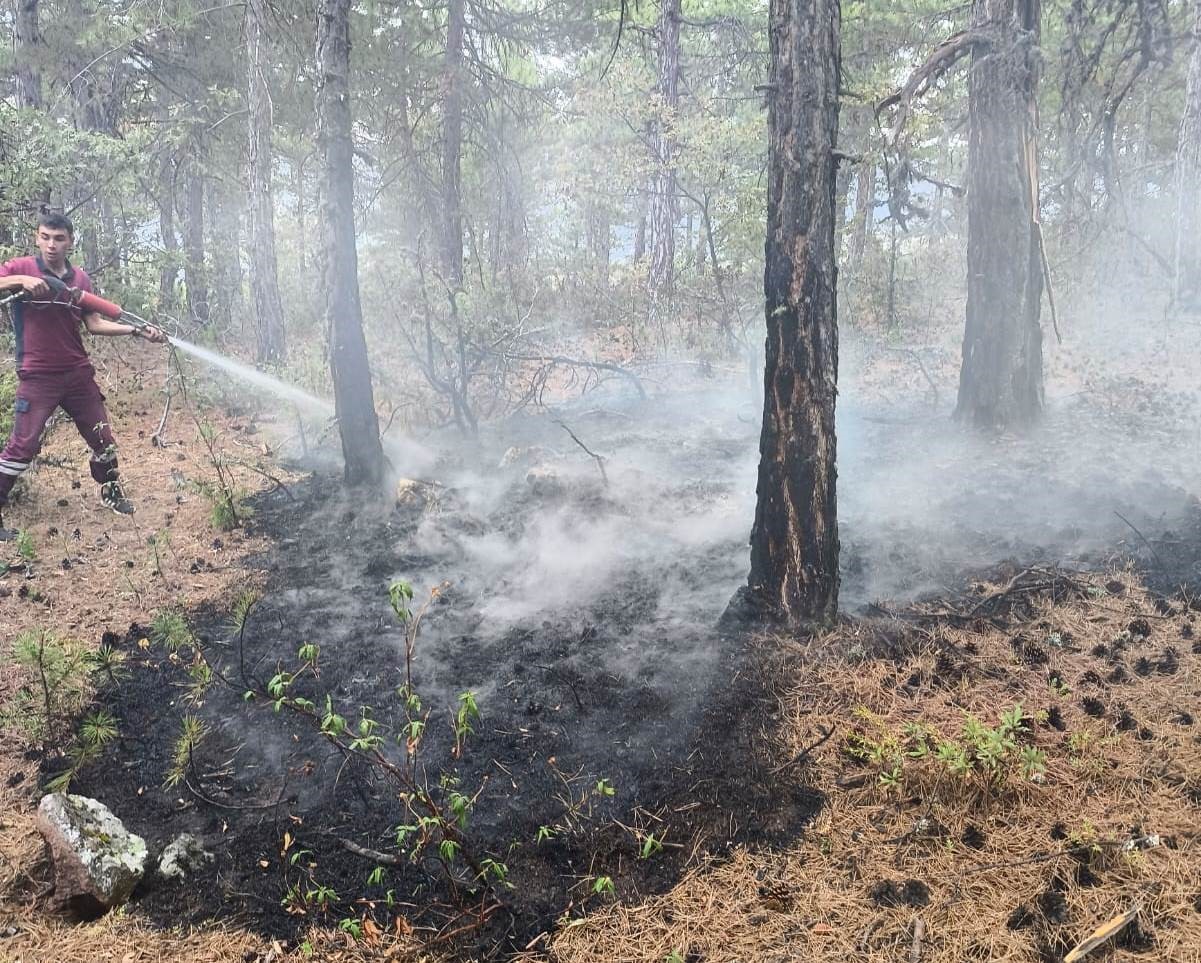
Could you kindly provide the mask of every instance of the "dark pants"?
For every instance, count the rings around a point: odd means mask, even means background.
[[[90,471],[93,479],[100,484],[117,479],[116,448],[102,394],[96,382],[94,369],[90,365],[66,372],[56,373],[21,372],[16,396],[13,432],[6,446],[0,453],[0,506],[6,505],[9,492],[40,450],[42,433],[52,413],[60,405],[72,419],[91,449]]]

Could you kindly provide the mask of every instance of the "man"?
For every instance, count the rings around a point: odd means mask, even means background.
[[[67,286],[91,293],[91,278],[68,260],[74,241],[73,223],[64,214],[44,213],[38,221],[35,238],[38,256],[15,259],[0,265],[0,297],[22,290],[27,297],[10,303],[15,338],[18,381],[12,434],[0,456],[0,513],[19,476],[27,470],[40,449],[42,432],[51,414],[60,405],[71,418],[91,449],[91,477],[101,486],[101,502],[118,514],[131,514],[135,509],[120,487],[115,443],[94,369],[85,350],[80,331],[81,322],[90,334],[105,336],[140,336],[157,343],[167,340],[162,331],[152,326],[142,330],[81,310],[54,297],[46,278],[56,278]],[[0,514],[0,542],[14,539],[17,533],[5,528]]]

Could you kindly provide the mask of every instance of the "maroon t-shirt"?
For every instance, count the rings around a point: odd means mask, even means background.
[[[61,373],[91,365],[81,337],[82,313],[78,308],[62,303],[46,304],[53,297],[52,293],[30,301],[22,299],[10,304],[16,343],[16,360],[18,371],[26,373]],[[52,277],[39,258],[30,256],[17,258],[0,265],[0,277],[19,275]],[[92,285],[87,273],[67,262],[67,274],[58,279],[69,286],[91,293]]]

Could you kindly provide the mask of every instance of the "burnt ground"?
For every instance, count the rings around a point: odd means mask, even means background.
[[[123,735],[107,759],[82,774],[74,789],[105,801],[156,846],[185,831],[200,834],[218,855],[214,865],[184,886],[149,882],[138,896],[142,910],[171,924],[229,916],[267,933],[291,937],[322,911],[311,899],[303,916],[280,902],[289,886],[333,888],[339,898],[328,919],[371,914],[384,927],[397,917],[450,934],[469,923],[452,905],[504,904],[455,940],[499,955],[524,946],[568,911],[590,904],[593,879],[610,876],[621,899],[668,888],[696,852],[796,838],[822,797],[776,767],[772,734],[784,672],[766,645],[714,626],[744,574],[747,506],[753,503],[755,433],[750,406],[711,406],[694,398],[649,408],[626,402],[559,412],[584,443],[607,457],[605,475],[551,418],[524,418],[475,448],[445,445],[423,483],[405,486],[395,505],[352,501],[327,473],[255,500],[252,533],[270,536],[273,548],[252,562],[268,579],[240,646],[226,611],[188,612],[201,648],[220,676],[194,705],[188,702],[190,652],[140,645],[147,628],[135,625],[120,643],[129,654],[130,677],[105,696]],[[1130,442],[1117,463],[1112,446],[1081,451],[1081,437],[1105,438],[1113,410],[1080,426],[1080,413],[1066,409],[1032,441],[997,441],[978,451],[928,412],[860,418],[851,399],[843,425],[844,597],[853,609],[874,600],[957,590],[986,567],[1053,560],[1086,569],[1131,556],[1165,589],[1196,581],[1201,525],[1177,473],[1142,461],[1158,440],[1121,412]],[[376,886],[365,881],[374,864],[361,850],[395,851],[388,838],[403,816],[393,784],[328,745],[309,722],[242,693],[262,689],[279,665],[294,666],[301,643],[320,644],[319,676],[300,681],[292,693],[335,708],[353,722],[365,705],[388,732],[402,723],[396,689],[403,681],[403,637],[387,601],[387,585],[398,577],[413,582],[419,604],[433,586],[449,582],[421,624],[414,684],[432,714],[421,752],[430,786],[446,775],[475,800],[466,832],[473,854],[505,862],[512,888],[477,895],[461,866],[450,883],[432,860],[388,869]],[[202,717],[209,731],[194,753],[186,783],[163,789],[183,715]],[[462,690],[474,691],[482,715],[460,758],[453,754],[448,719]],[[665,841],[664,852],[640,859],[646,831]],[[541,826],[565,829],[537,843]]]
[[[105,760],[82,773],[73,790],[105,800],[156,847],[184,831],[200,835],[216,852],[216,862],[187,885],[148,882],[138,897],[139,909],[166,924],[230,917],[268,934],[293,937],[312,920],[371,914],[384,929],[400,914],[412,924],[449,932],[467,926],[461,941],[481,953],[520,950],[563,915],[605,898],[591,892],[594,879],[609,876],[620,899],[663,890],[698,853],[722,852],[728,845],[795,839],[821,802],[819,795],[776,773],[770,737],[782,673],[769,647],[715,626],[740,576],[731,473],[745,453],[743,442],[719,432],[628,468],[612,460],[605,479],[559,426],[536,419],[507,433],[518,445],[442,454],[437,473],[451,483],[404,485],[396,504],[356,503],[326,474],[254,500],[252,531],[270,536],[273,548],[252,562],[268,582],[240,640],[223,610],[187,613],[201,650],[218,677],[198,699],[189,694],[193,651],[168,652],[137,624],[120,640],[131,675],[103,697],[119,720],[121,738]],[[301,643],[320,644],[319,675],[301,680],[291,692],[323,707],[326,696],[354,724],[364,706],[389,734],[403,725],[397,688],[404,682],[403,634],[388,602],[387,587],[396,577],[413,581],[419,607],[432,586],[448,582],[422,619],[414,668],[415,687],[431,713],[420,753],[425,781],[436,790],[445,777],[475,800],[465,832],[473,858],[503,861],[511,886],[485,894],[458,860],[449,879],[432,857],[388,870],[374,886],[365,881],[376,862],[361,850],[394,852],[393,829],[406,820],[393,782],[331,746],[307,719],[273,710],[264,690],[279,665],[295,667]],[[209,732],[194,751],[185,782],[164,789],[184,715],[201,717]],[[604,424],[617,434],[610,448],[643,449],[628,414],[600,411],[578,417],[594,438]],[[460,691],[472,690],[481,712],[460,756],[455,756],[449,721]],[[303,892],[329,886],[339,895],[337,908],[283,906],[281,897],[294,884]],[[489,905],[490,923],[476,928],[460,912]],[[663,843],[663,850],[643,853],[647,832]]]

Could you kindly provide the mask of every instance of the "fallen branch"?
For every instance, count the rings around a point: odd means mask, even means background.
[[[566,431],[573,440],[581,449],[595,460],[601,473],[603,484],[607,488],[609,483],[604,465],[605,458],[591,451],[567,425],[561,421],[555,422]]]
[[[1142,907],[1137,904],[1128,910],[1099,927],[1087,938],[1070,951],[1064,958],[1064,963],[1075,963],[1092,951],[1115,936],[1136,919]]]

